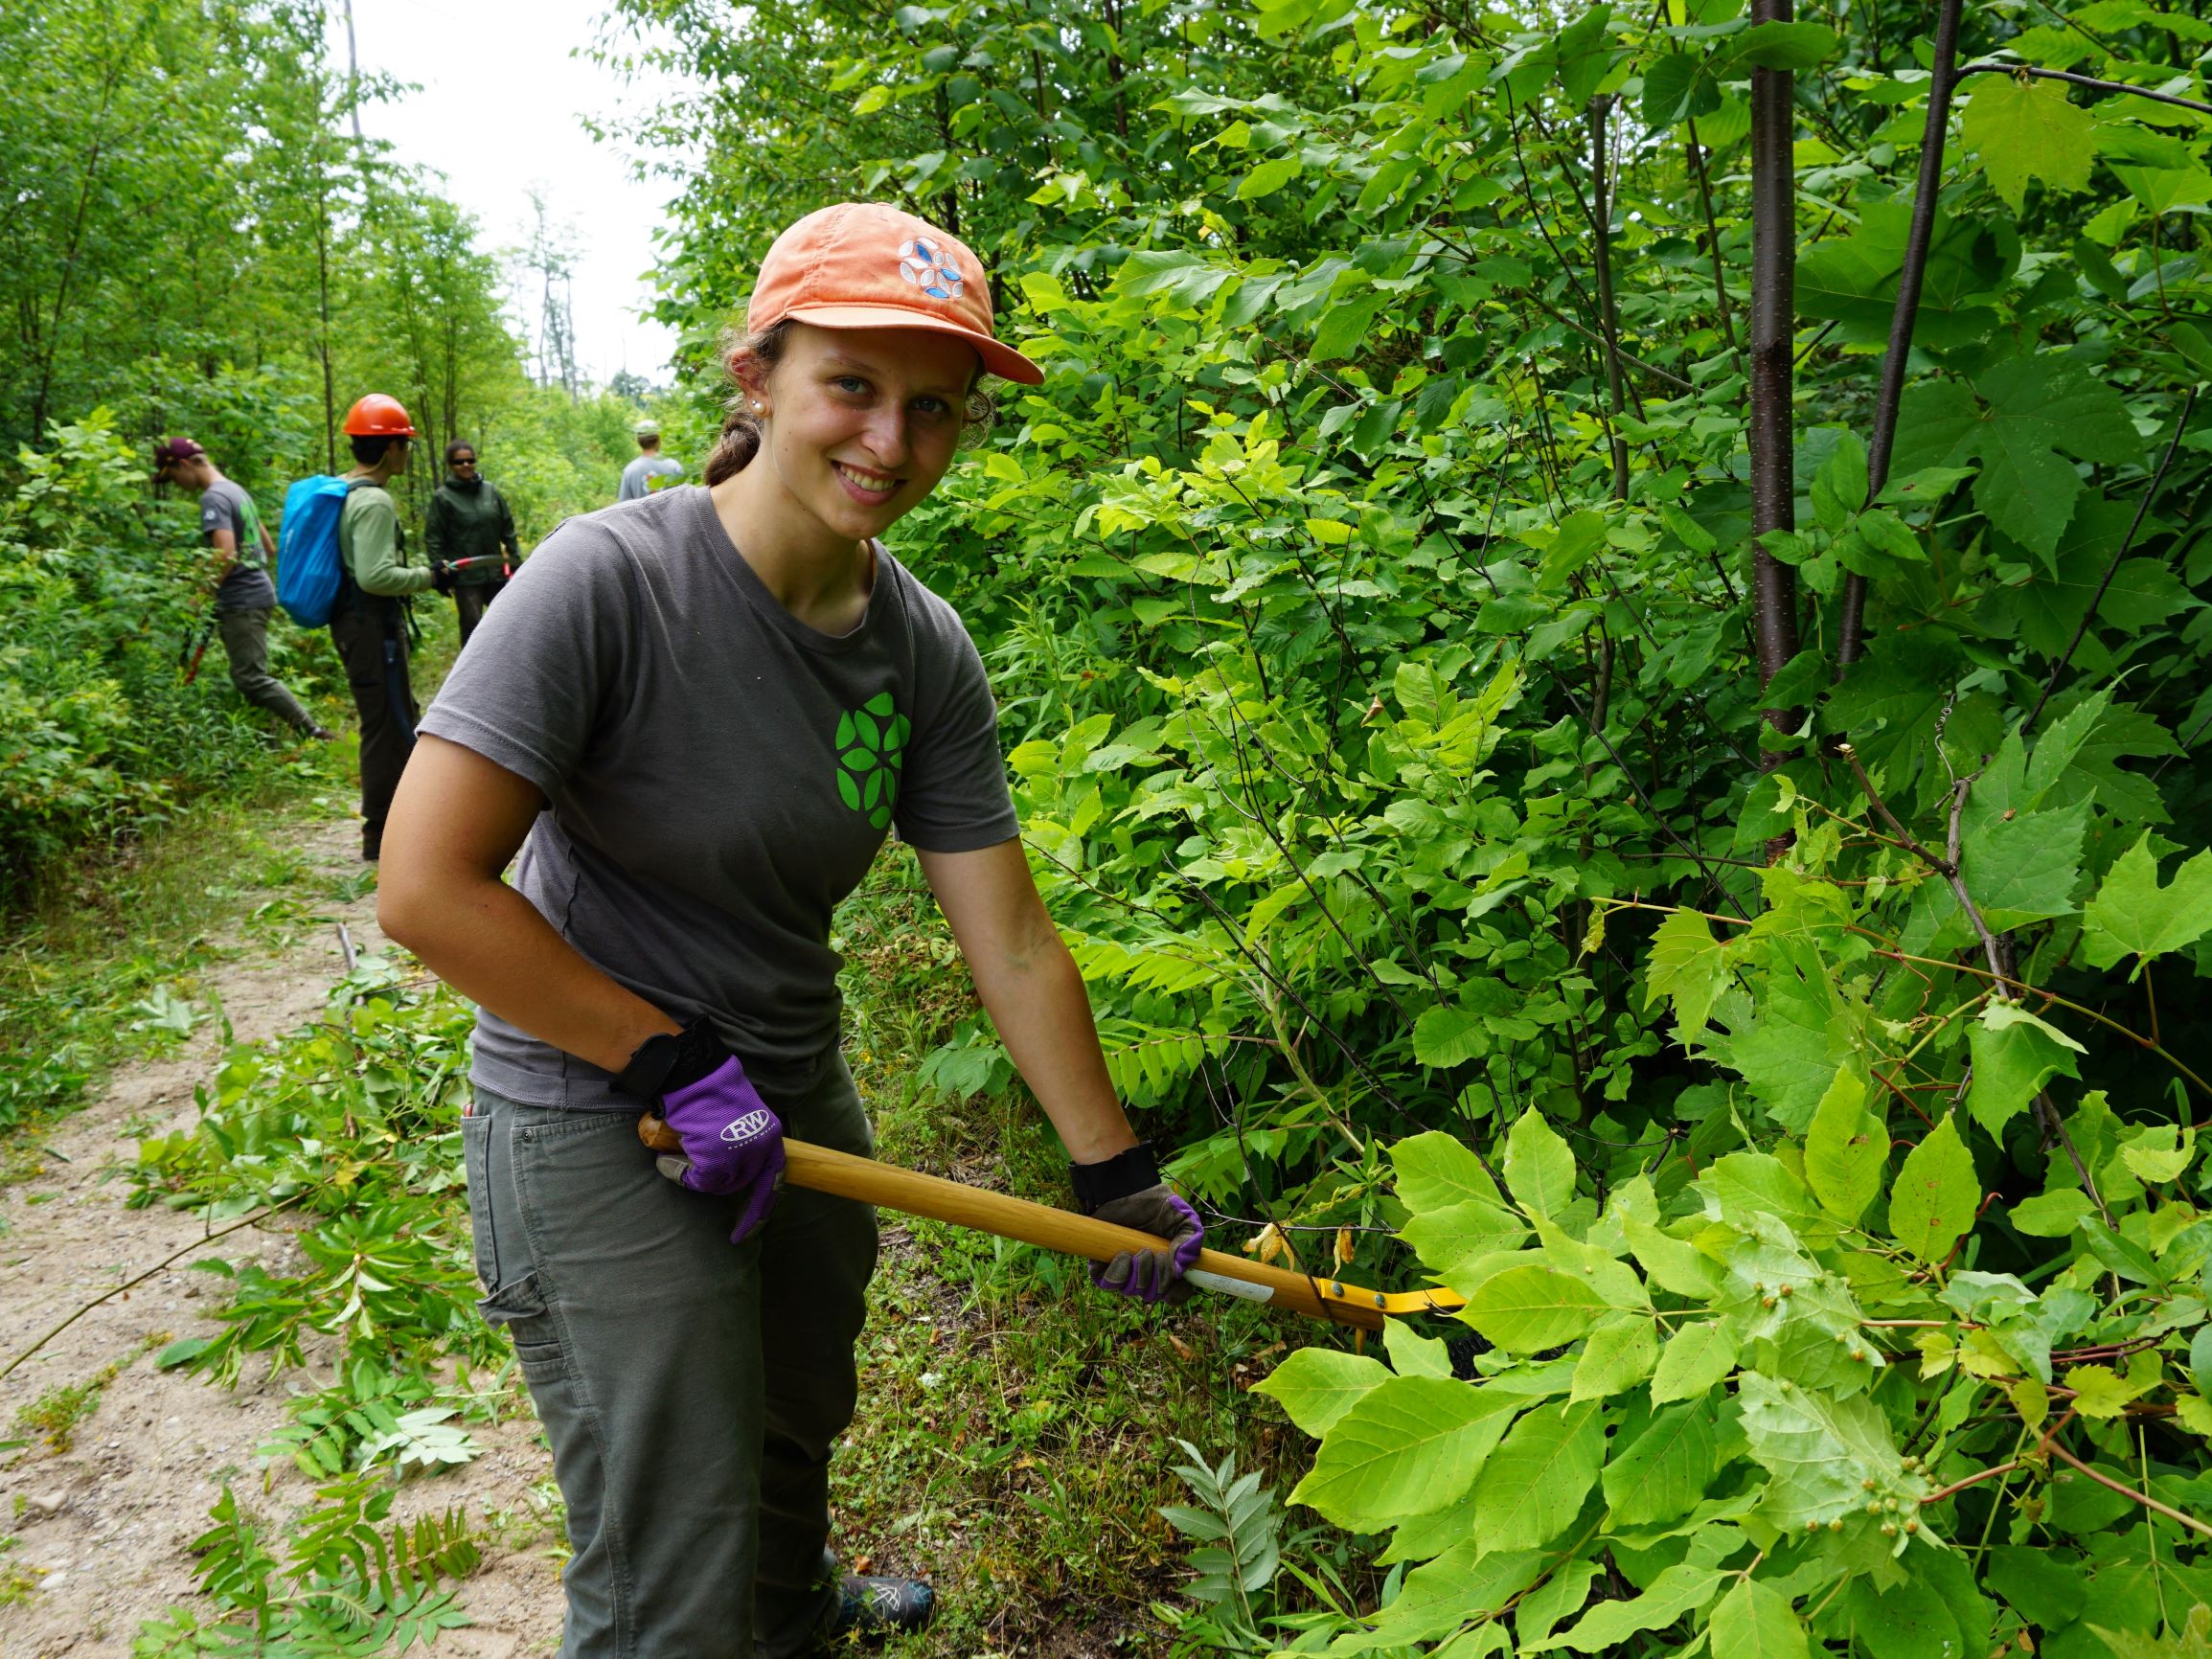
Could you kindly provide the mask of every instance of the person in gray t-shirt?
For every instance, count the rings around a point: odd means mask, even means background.
[[[668,487],[683,476],[686,470],[683,464],[660,452],[660,431],[656,421],[646,418],[636,422],[632,431],[642,453],[627,465],[621,476],[617,498],[618,502],[640,499]]]
[[[234,688],[249,702],[272,713],[304,735],[328,741],[333,735],[315,721],[285,686],[267,670],[267,630],[278,599],[266,566],[277,548],[249,491],[223,475],[200,444],[187,437],[171,437],[156,449],[156,479],[199,491],[199,526],[217,566],[213,594],[214,623],[224,648]]]
[[[729,368],[739,393],[705,479],[566,522],[536,552],[482,624],[426,716],[383,835],[379,921],[480,1008],[464,1138],[484,1315],[508,1329],[552,1447],[571,1530],[565,1654],[814,1652],[843,1634],[917,1624],[930,1605],[926,1585],[842,1578],[828,1556],[827,1463],[855,1405],[854,1353],[877,1242],[866,1206],[778,1184],[785,1134],[866,1155],[871,1132],[842,1057],[832,918],[893,830],[915,851],[1001,1037],[1068,1149],[1083,1208],[1167,1242],[1115,1258],[1093,1282],[1153,1302],[1185,1293],[1203,1230],[1131,1129],[1107,1078],[1080,973],[1039,900],[1019,839],[982,660],[956,615],[878,539],[928,494],[949,466],[983,370],[1038,384],[1041,372],[992,337],[988,281],[971,253],[923,221],[888,206],[842,204],[801,219],[769,251]],[[640,1115],[673,1151],[639,1145]]]

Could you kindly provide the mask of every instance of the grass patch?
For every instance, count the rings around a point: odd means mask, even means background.
[[[141,1356],[171,1340],[169,1331],[148,1335],[123,1357],[108,1364],[83,1382],[51,1388],[17,1412],[14,1425],[43,1438],[51,1451],[58,1455],[71,1449],[76,1430],[98,1411],[105,1388]]]
[[[1229,1299],[1201,1296],[1176,1310],[1145,1309],[1091,1290],[1084,1263],[989,1236],[885,1213],[883,1255],[861,1344],[861,1409],[832,1472],[838,1547],[851,1565],[931,1579],[941,1608],[933,1628],[886,1650],[912,1659],[1003,1653],[1073,1654],[1166,1650],[1187,1570],[1188,1543],[1159,1512],[1191,1497],[1174,1466],[1190,1462],[1181,1440],[1217,1461],[1227,1452],[1283,1493],[1303,1470],[1310,1448],[1269,1400],[1245,1395],[1291,1341],[1332,1340]],[[976,1007],[969,978],[910,853],[894,846],[837,919],[847,966],[849,1054],[876,1118],[882,1159],[1056,1206],[1068,1202],[1065,1155],[1036,1103],[1020,1088],[962,1102],[929,1091],[918,1077],[922,1062]],[[1343,1577],[1357,1572],[1345,1539],[1310,1530],[1285,1541]]]
[[[198,974],[215,959],[214,930],[302,879],[309,867],[296,846],[307,818],[342,813],[354,788],[353,743],[304,744],[271,762],[245,799],[203,798],[140,836],[85,851],[44,874],[27,909],[0,922],[0,1129],[38,1129],[70,1112],[113,1064],[189,1035]],[[0,1185],[25,1178],[38,1167],[34,1134],[18,1134],[0,1162]]]
[[[39,1573],[11,1558],[19,1542],[17,1536],[11,1534],[0,1534],[0,1607],[24,1604],[30,1601],[37,1587]]]

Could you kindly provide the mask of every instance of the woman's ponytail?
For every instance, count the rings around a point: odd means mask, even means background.
[[[756,336],[735,328],[725,332],[719,343],[720,358],[734,390],[726,404],[722,431],[705,466],[704,480],[710,488],[737,475],[755,458],[761,443],[761,427],[753,413],[754,393],[738,375],[735,364],[740,355],[748,355],[764,376],[781,358],[788,338],[792,321],[785,318]]]

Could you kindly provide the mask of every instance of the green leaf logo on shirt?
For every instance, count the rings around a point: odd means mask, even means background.
[[[836,778],[839,794],[850,808],[866,814],[871,827],[881,830],[891,822],[910,723],[905,716],[897,714],[892,693],[886,691],[841,716],[834,737],[838,763]]]

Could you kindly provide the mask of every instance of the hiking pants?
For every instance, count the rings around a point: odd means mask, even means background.
[[[385,819],[413,745],[419,713],[411,688],[404,616],[397,601],[370,596],[360,602],[335,612],[329,626],[344,666],[360,723],[359,754],[364,856],[378,858]]]
[[[503,583],[497,582],[462,583],[453,588],[453,597],[457,611],[461,642],[465,646]]]
[[[271,606],[241,609],[218,609],[215,620],[228,659],[231,683],[246,702],[270,712],[299,730],[309,730],[315,723],[288,689],[268,671],[267,631],[272,612]]]
[[[520,1104],[479,1087],[463,1126],[476,1268],[488,1291],[480,1311],[507,1329],[552,1450],[574,1556],[566,1568],[563,1659],[783,1659],[815,1652],[837,1602],[835,1584],[823,1582],[830,1453],[851,1420],[857,1389],[854,1352],[878,1240],[870,1206],[787,1186],[764,1225],[741,1246],[729,1242],[739,1201],[689,1192],[659,1173],[631,1113],[563,1110]],[[869,1156],[873,1136],[849,1069],[834,1051],[796,1092],[762,1089],[793,1137]]]

